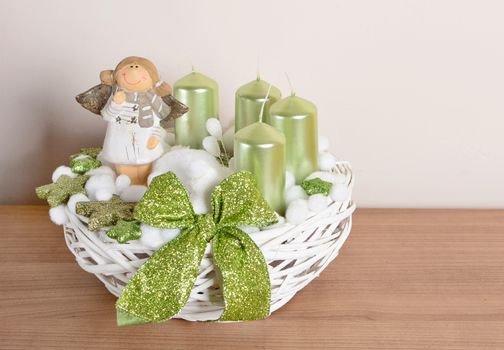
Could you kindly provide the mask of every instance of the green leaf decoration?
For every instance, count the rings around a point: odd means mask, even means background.
[[[131,221],[127,221],[120,219],[113,228],[107,231],[107,236],[114,239],[120,243],[125,243],[131,240],[137,240],[141,237],[142,233],[140,229],[140,222],[136,221],[137,220]]]
[[[304,180],[301,185],[301,186],[309,196],[316,194],[323,194],[324,196],[328,196],[330,192],[332,185],[332,183],[323,180],[319,178],[316,178],[308,180]]]
[[[102,165],[101,161],[98,160],[89,156],[79,156],[75,158],[74,158],[70,161],[70,165],[72,172],[79,174],[84,174],[89,171],[96,168],[100,167]]]
[[[133,211],[135,207],[135,203],[125,202],[121,200],[118,196],[114,195],[110,201],[100,201],[78,202],[76,205],[76,213],[83,216],[89,217],[88,229],[92,231],[95,231],[105,227],[113,226],[120,220],[131,221],[134,219],[133,215]]]
[[[81,148],[79,152],[80,153],[75,154],[70,156],[70,160],[83,155],[91,157],[96,159],[99,154],[102,150],[102,148],[98,148]]]
[[[55,183],[44,185],[36,188],[36,195],[41,199],[47,200],[48,203],[51,208],[67,203],[68,199],[73,195],[79,193],[86,194],[84,186],[90,176],[83,176],[71,177],[67,175],[61,175]]]

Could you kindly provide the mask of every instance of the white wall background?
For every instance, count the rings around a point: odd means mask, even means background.
[[[123,56],[138,55],[152,58],[166,80],[172,83],[190,71],[191,61],[200,71],[218,80],[221,96],[221,117],[229,121],[233,116],[234,90],[255,77],[257,55],[260,55],[262,77],[278,86],[285,94],[289,88],[283,73],[288,72],[300,96],[314,101],[319,108],[320,131],[332,138],[332,149],[339,157],[352,161],[357,177],[355,199],[361,207],[504,207],[504,2],[479,0],[394,1],[356,0],[318,1],[295,0],[199,1],[194,0],[172,1],[54,1],[0,1],[0,119],[0,203],[35,203],[33,187],[49,181],[52,168],[67,162],[67,156],[82,146],[100,145],[106,124],[74,102],[74,96],[97,83],[100,70],[114,67]]]

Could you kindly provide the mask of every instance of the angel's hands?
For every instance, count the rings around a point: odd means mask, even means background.
[[[113,101],[117,104],[121,104],[125,102],[126,98],[124,91],[118,91],[114,94]]]
[[[159,136],[155,135],[151,135],[148,140],[147,143],[147,147],[150,151],[151,150],[157,147],[160,142],[160,140]]]

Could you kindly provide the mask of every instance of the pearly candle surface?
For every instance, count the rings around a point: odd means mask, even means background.
[[[270,106],[275,102],[281,98],[281,91],[272,85],[269,96],[266,97],[270,84],[259,78],[242,86],[236,91],[235,98],[235,132],[236,132],[246,126],[259,121],[259,116],[262,105],[266,101],[264,109],[264,119],[266,119]]]
[[[210,118],[219,118],[218,85],[214,80],[198,72],[193,71],[179,80],[174,84],[174,97],[189,107],[189,111],[175,121],[175,131],[176,143],[182,145],[197,149],[202,149],[202,141],[208,134],[206,127],[206,121]]]
[[[310,174],[318,169],[318,141],[317,110],[316,106],[311,102],[297,96],[292,95],[273,104],[269,112],[264,121],[284,133],[286,141],[286,169],[294,174],[297,184],[299,184]]]
[[[235,134],[234,149],[236,171],[245,170],[249,171],[255,176],[259,189],[267,200],[272,209],[283,215],[285,210],[284,193],[285,187],[285,138],[281,132],[271,126],[261,122],[257,122],[244,127]]]

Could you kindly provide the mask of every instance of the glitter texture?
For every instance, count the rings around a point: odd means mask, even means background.
[[[96,159],[99,154],[102,150],[103,149],[98,147],[96,148],[81,148],[78,154],[73,154],[75,155],[70,156],[70,160],[71,160],[79,156],[84,155],[91,157]]]
[[[213,214],[195,215],[188,196],[183,186],[173,173],[167,173],[155,178],[144,196],[135,209],[135,219],[152,226],[162,228],[182,228],[183,232],[179,236],[162,247],[143,265],[131,279],[116,303],[118,325],[124,325],[163,321],[176,315],[186,303],[198,274],[199,266],[208,242],[212,242],[215,263],[223,278],[224,312],[219,320],[231,321],[262,319],[269,315],[271,288],[267,266],[261,251],[246,233],[237,228],[237,226],[268,226],[277,222],[277,216],[257,189],[252,173],[242,171],[232,175],[215,188],[212,194],[212,202]]]
[[[118,196],[114,195],[110,201],[100,201],[78,202],[76,205],[76,213],[84,216],[89,217],[88,230],[95,231],[101,228],[115,225],[120,219],[127,221],[133,220],[133,210],[135,206],[135,203],[123,202]]]
[[[328,196],[330,192],[332,185],[332,183],[323,180],[319,178],[316,178],[308,180],[304,180],[301,185],[302,187],[309,196],[316,194],[323,194],[324,196]]]
[[[90,170],[93,169],[100,167],[102,165],[101,161],[98,160],[89,156],[85,156],[83,157],[78,157],[71,160],[70,163],[71,171],[74,173],[80,174],[84,174]]]
[[[85,184],[89,178],[88,176],[78,176],[73,178],[67,175],[61,175],[55,183],[44,185],[36,188],[36,193],[39,198],[46,200],[51,208],[58,206],[67,202],[70,197],[71,196],[79,193],[86,194],[84,187]]]
[[[118,241],[120,243],[125,243],[131,240],[137,240],[141,237],[142,233],[140,229],[140,222],[136,221],[137,220],[131,221],[127,221],[120,219],[114,227],[107,232],[107,236]]]

